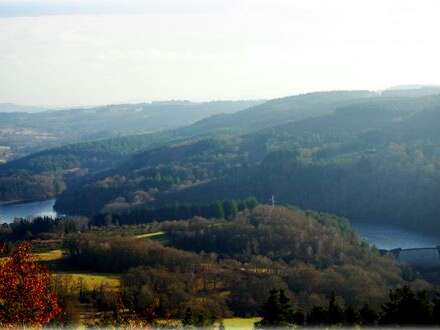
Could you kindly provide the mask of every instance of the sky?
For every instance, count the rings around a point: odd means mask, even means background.
[[[435,0],[155,0],[0,0],[0,103],[55,106],[87,105],[179,99],[198,101],[225,99],[266,99],[319,90],[362,89],[378,90],[401,84],[440,84],[440,44],[437,39],[440,28],[440,1]]]

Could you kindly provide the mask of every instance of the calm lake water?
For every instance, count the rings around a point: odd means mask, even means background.
[[[0,223],[5,222],[12,222],[16,218],[23,218],[41,216],[50,216],[54,217],[58,214],[54,211],[53,207],[55,203],[56,199],[52,199],[48,200],[35,202],[23,203],[4,205],[0,205]]]
[[[392,225],[381,225],[361,223],[353,223],[352,226],[366,241],[380,249],[409,248],[413,248],[434,247],[440,244],[440,239],[428,235],[417,233],[407,229],[404,229],[398,226]]]
[[[434,247],[440,244],[440,239],[408,230],[397,226],[389,225],[383,225],[360,223],[353,223],[352,226],[366,241],[380,249],[409,248]],[[42,216],[50,216],[54,217],[57,215],[53,208],[56,200],[52,199],[44,201],[5,205],[0,205],[0,222],[12,222],[14,218]]]

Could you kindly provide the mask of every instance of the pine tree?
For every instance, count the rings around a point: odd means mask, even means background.
[[[418,325],[429,324],[431,321],[431,306],[426,292],[420,292],[416,294],[407,286],[393,290],[390,290],[389,301],[382,306],[383,314],[380,322],[384,324],[403,325]]]
[[[437,293],[434,298],[433,301],[433,307],[432,318],[433,324],[438,325],[440,325],[440,294],[438,293]]]
[[[250,209],[254,209],[258,204],[258,202],[256,198],[254,197],[250,197],[248,198],[244,201],[246,205],[246,208]]]
[[[365,304],[361,309],[359,312],[360,322],[362,325],[371,326],[376,324],[378,318],[378,314],[374,310],[370,308],[368,304]]]
[[[187,307],[189,308],[186,308],[184,316],[182,320],[183,327],[184,326],[188,326],[193,324],[193,316],[191,308]]]
[[[294,326],[296,317],[303,324],[303,319],[300,314],[296,315],[293,307],[290,300],[287,296],[284,290],[271,290],[267,301],[262,307],[260,315],[263,319],[257,325],[257,327],[283,327]]]
[[[260,316],[264,319],[261,321],[262,325],[277,325],[279,324],[279,320],[281,313],[281,307],[279,302],[279,298],[278,291],[274,289],[270,291],[268,300],[267,301],[263,306],[261,310]]]
[[[223,208],[223,204],[221,202],[217,202],[213,204],[212,207],[211,217],[217,218],[220,219],[225,218],[225,213]]]
[[[352,306],[349,306],[345,308],[344,313],[345,324],[348,325],[357,325],[359,322],[359,315]]]
[[[235,200],[228,200],[223,202],[223,206],[224,212],[226,218],[229,219],[233,218],[238,213],[238,209],[237,204]]]
[[[328,324],[341,324],[343,321],[343,312],[341,307],[337,304],[336,300],[336,296],[334,292],[332,292],[329,302],[328,311]]]
[[[285,290],[281,289],[280,291],[279,289],[279,301],[281,312],[280,321],[283,323],[294,323],[294,310],[289,298],[286,295]]]
[[[324,307],[320,306],[314,306],[309,314],[307,318],[307,324],[310,325],[315,326],[327,324],[328,315],[327,311]]]

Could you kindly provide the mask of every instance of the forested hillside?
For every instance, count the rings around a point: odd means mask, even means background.
[[[314,116],[320,113],[331,113],[337,105],[345,104],[354,100],[375,95],[375,93],[359,91],[350,92],[330,92],[314,93],[289,97],[266,102],[264,106],[257,105],[241,112],[237,117],[233,114],[211,117],[207,120],[196,123],[187,127],[155,133],[113,138],[64,146],[35,153],[0,166],[0,191],[2,200],[24,200],[48,197],[49,193],[54,191],[53,187],[47,185],[47,180],[42,180],[46,176],[52,177],[57,175],[63,185],[72,182],[72,171],[75,180],[87,173],[92,174],[116,166],[128,156],[137,152],[180,141],[187,143],[193,139],[199,139],[203,137],[234,136],[247,131],[256,131],[261,126],[272,125]],[[112,121],[112,125],[127,125],[127,120],[139,120],[131,129],[140,125],[156,125],[138,117],[141,114],[158,110],[152,104],[139,113],[135,108],[126,109],[122,106],[108,107],[110,114],[100,120],[117,119],[121,121]],[[163,104],[159,103],[156,107],[160,108],[163,119],[170,119],[171,108],[175,110],[180,108],[182,116],[188,116],[188,111],[182,111],[194,105],[193,103],[179,103]],[[206,107],[225,108],[229,109],[240,106],[247,106],[258,102],[215,102],[195,105],[202,108],[206,114]],[[80,110],[93,117],[88,119],[94,122],[93,118],[102,116],[106,108],[95,109],[97,114],[89,109]],[[26,178],[30,176],[37,185],[28,188]],[[38,187],[41,192],[40,196],[28,192]],[[92,124],[86,123],[86,127],[79,127],[80,132]],[[5,176],[8,176],[8,186],[5,185]],[[48,147],[50,143],[44,142],[44,148]],[[75,115],[76,111],[71,111],[70,116]],[[99,125],[91,129],[101,129]],[[160,128],[163,122],[154,128]],[[75,123],[80,123],[81,116]],[[174,116],[171,121],[180,117]],[[51,112],[59,116],[58,112]],[[69,117],[69,111],[65,116]],[[29,114],[17,114],[25,116]],[[54,128],[59,129],[55,124]]]
[[[141,153],[115,168],[88,178],[81,186],[72,187],[63,194],[56,205],[60,210],[75,213],[91,214],[117,206],[117,209],[134,207],[141,203],[154,207],[163,207],[176,204],[204,204],[223,199],[240,199],[255,195],[260,201],[268,201],[274,194],[279,203],[298,205],[305,208],[334,213],[349,217],[354,220],[396,223],[422,230],[440,230],[436,223],[439,211],[434,195],[439,188],[439,132],[440,97],[429,96],[421,98],[374,98],[339,108],[330,114],[277,126],[246,135],[224,138],[215,138],[185,143],[173,144]]]
[[[331,113],[339,107],[346,105],[363,101],[364,99],[371,98],[378,96],[375,92],[365,91],[335,91],[331,92],[319,92],[304,94],[276,99],[264,103],[242,111],[233,114],[212,116],[182,130],[186,135],[190,134],[195,135],[218,133],[241,134],[254,132],[264,128],[276,126],[288,122],[298,121],[307,118],[314,117]]]
[[[156,132],[185,126],[207,117],[217,114],[236,112],[261,103],[263,101],[223,101],[200,103],[196,103],[185,101],[172,101],[168,102],[160,102],[133,104],[112,105],[90,108],[82,108],[44,111],[40,112],[13,112],[9,111],[3,112],[0,104],[0,146],[10,147],[12,152],[9,158],[17,158],[41,150],[70,143],[96,140],[128,135]],[[11,110],[11,106],[5,110]]]
[[[88,143],[81,143],[65,147],[50,149],[43,153],[35,153],[9,166],[13,170],[21,169],[29,171],[48,171],[53,170],[50,166],[53,155],[63,154],[62,158],[81,158],[83,154],[97,153],[97,159],[102,149],[117,154],[122,150],[121,145],[126,149],[125,154],[149,148],[150,140],[167,142],[175,140],[184,140],[206,136],[229,135],[239,135],[249,131],[256,131],[263,127],[269,127],[283,123],[311,117],[321,114],[330,113],[339,105],[350,103],[355,100],[376,96],[374,92],[354,91],[346,92],[329,92],[313,93],[283,98],[262,103],[256,101],[196,103],[161,103],[149,105],[112,106],[105,108],[50,112],[41,114],[42,116],[52,114],[55,120],[63,121],[74,117],[75,121],[66,129],[64,124],[60,125],[50,125],[56,129],[62,128],[77,134],[84,131],[88,134],[92,131],[106,129],[112,135],[117,137]],[[179,126],[184,126],[194,117],[193,112],[198,113],[200,118],[209,117],[192,125],[173,130],[165,130],[167,124],[170,129],[173,122],[177,120]],[[164,131],[154,134],[143,134],[121,137],[116,135],[121,132],[113,127],[124,126],[127,133],[153,131],[151,132]],[[29,122],[37,119],[28,114],[0,114],[6,117],[11,116],[9,124],[14,127],[20,125],[15,123],[15,116],[23,116],[28,119],[22,121]],[[63,165],[63,169],[76,166],[76,163],[71,164],[66,160]],[[137,130],[136,126],[151,126],[149,130]],[[226,114],[209,116],[216,112],[222,112]],[[149,116],[150,112],[154,114],[153,121]],[[47,117],[41,122],[46,126]],[[235,114],[240,108],[245,110]],[[81,114],[93,116],[91,119]],[[51,145],[45,142],[45,148]],[[9,123],[6,119],[4,127]],[[0,171],[4,171],[5,167],[1,167]],[[99,126],[95,120],[100,120]],[[186,118],[183,122],[180,117]],[[142,106],[146,109],[136,108]],[[106,137],[100,134],[100,138]]]
[[[46,151],[3,165],[0,170],[3,175],[3,199],[18,199],[29,190],[34,191],[36,179],[55,177],[55,181],[45,179],[40,186],[42,196],[54,195],[66,188],[55,205],[62,212],[91,215],[102,212],[116,214],[142,208],[150,210],[178,205],[207,205],[222,200],[244,199],[252,195],[264,203],[274,194],[278,203],[297,205],[303,208],[333,213],[348,217],[354,221],[395,223],[422,230],[440,231],[436,220],[440,213],[435,197],[440,185],[440,126],[440,96],[432,95],[420,97],[377,97],[364,92],[331,92],[310,94],[267,102],[267,112],[263,105],[224,117],[243,118],[231,124],[230,131],[223,129],[229,125],[227,121],[218,122],[218,117],[204,120],[186,128],[164,132],[74,145]],[[270,127],[258,129],[257,121],[264,112],[271,119],[263,121]],[[27,174],[34,182],[31,188],[27,187],[28,179],[20,180]],[[16,184],[10,184],[12,178],[16,178]],[[295,120],[304,116],[309,118]]]

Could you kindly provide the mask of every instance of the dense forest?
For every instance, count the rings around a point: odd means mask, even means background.
[[[129,135],[151,133],[185,126],[210,116],[239,111],[262,103],[262,101],[219,101],[199,103],[184,101],[171,101],[167,102],[158,102],[131,104],[108,105],[90,108],[52,109],[37,111],[31,107],[10,106],[0,105],[0,146],[7,146],[11,148],[11,159],[21,157],[45,149],[72,143],[104,139]]]
[[[338,214],[356,221],[381,222],[385,219],[389,223],[401,224],[411,228],[440,232],[437,220],[440,213],[435,197],[440,185],[440,160],[438,131],[440,96],[427,96],[419,98],[372,98],[339,108],[330,114],[292,122],[242,135],[202,138],[170,142],[163,146],[157,146],[129,157],[118,165],[82,178],[81,184],[71,184],[58,200],[57,207],[62,212],[91,215],[104,211],[127,209],[143,205],[149,208],[164,208],[176,205],[208,204],[223,199],[242,199],[254,195],[259,201],[266,202],[274,195],[279,203],[297,205],[303,208]]]
[[[440,211],[435,197],[440,185],[440,151],[439,146],[440,96],[427,94],[422,97],[408,89],[407,94],[390,92],[382,95],[365,91],[313,93],[274,100],[235,113],[210,117],[187,127],[155,133],[74,144],[36,153],[0,166],[0,194],[2,200],[27,200],[59,196],[56,207],[60,212],[92,216],[101,213],[128,213],[135,209],[167,209],[185,205],[191,207],[211,204],[221,200],[243,199],[253,195],[261,202],[266,202],[274,195],[278,203],[346,216],[353,221],[395,223],[420,230],[440,232],[437,221]]]

